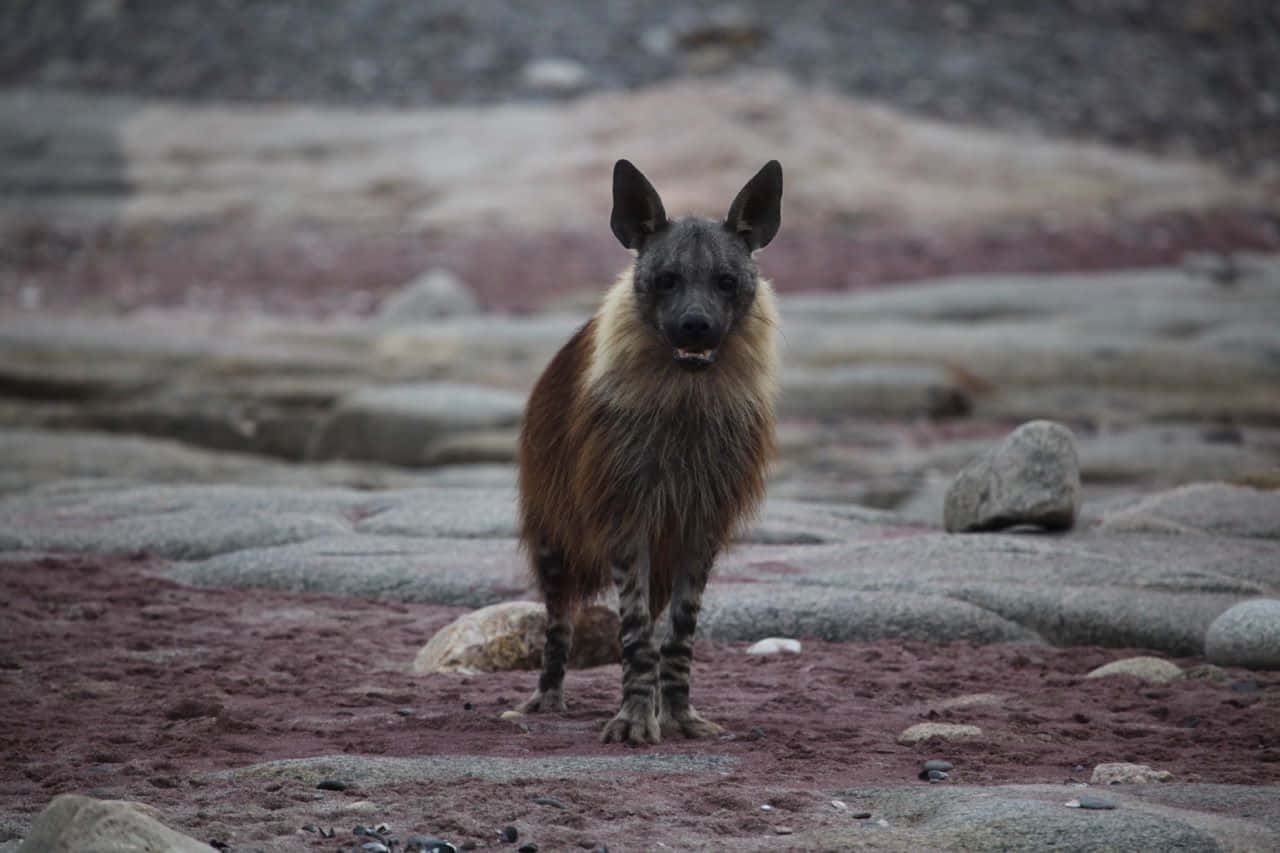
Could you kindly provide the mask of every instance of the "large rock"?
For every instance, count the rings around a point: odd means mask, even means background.
[[[1167,683],[1181,676],[1183,671],[1175,664],[1167,660],[1150,656],[1140,656],[1113,661],[1092,670],[1084,677],[1091,679],[1118,676],[1129,676],[1149,683],[1162,684]]]
[[[534,602],[514,601],[491,605],[464,615],[438,631],[418,653],[411,668],[417,673],[448,672],[494,672],[538,668],[541,663],[547,623],[545,606]],[[594,606],[585,609],[575,624],[569,664],[577,669],[617,662],[620,658],[617,616],[609,608]]]
[[[1066,529],[1073,525],[1081,503],[1081,488],[1078,459],[1073,434],[1063,425],[1045,421],[1033,421],[1019,427],[997,447],[962,470],[947,493],[944,510],[944,524],[949,532],[996,530],[1016,525],[1029,524],[1052,529]]]
[[[842,417],[947,417],[967,414],[971,408],[969,394],[953,374],[942,368],[922,365],[880,364],[832,368],[793,368],[783,373],[780,409],[784,416],[837,418]]]
[[[1280,539],[1280,491],[1268,491],[1220,483],[1202,483],[1189,485],[1153,495],[1135,504],[1110,513],[1104,517],[1103,528],[1108,531],[1240,536]]]
[[[419,323],[450,316],[474,313],[478,307],[478,301],[473,291],[453,272],[441,267],[428,270],[401,289],[388,296],[380,305],[377,312],[377,320],[386,325],[403,325]]]
[[[1257,669],[1280,670],[1280,599],[1255,599],[1236,604],[1224,612],[1211,623],[1205,635],[1205,653],[1211,662],[1223,666],[1241,666]]]
[[[312,441],[308,456],[313,459],[359,459],[413,466],[426,464],[432,457],[436,443],[463,433],[511,427],[518,423],[523,411],[524,395],[489,387],[446,383],[423,383],[384,386],[361,389],[341,401],[332,414],[319,428]]]
[[[57,797],[40,813],[23,843],[17,848],[19,853],[144,853],[214,853],[214,848],[167,827],[149,813],[154,811],[140,804],[125,801],[101,800],[74,794],[64,794]]]

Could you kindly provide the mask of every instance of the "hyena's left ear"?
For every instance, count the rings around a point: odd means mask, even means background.
[[[743,238],[751,251],[762,248],[774,238],[780,226],[783,178],[781,164],[776,160],[771,160],[745,185],[731,204],[725,223],[727,229]]]
[[[621,159],[616,162],[613,173],[613,206],[610,222],[612,231],[625,248],[640,249],[649,237],[667,226],[667,219],[663,205],[656,191],[644,175],[629,160]]]

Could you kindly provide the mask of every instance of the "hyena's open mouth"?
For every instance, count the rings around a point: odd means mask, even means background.
[[[675,360],[683,367],[690,369],[702,369],[714,363],[716,355],[716,349],[710,349],[698,350],[682,348],[675,348]]]

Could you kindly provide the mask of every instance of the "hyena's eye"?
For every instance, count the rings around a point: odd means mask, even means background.
[[[680,280],[679,275],[673,272],[663,272],[655,276],[653,284],[655,291],[662,293],[668,293],[674,290],[678,285]]]
[[[736,290],[738,283],[736,276],[726,273],[716,275],[715,283],[718,289],[729,294]]]

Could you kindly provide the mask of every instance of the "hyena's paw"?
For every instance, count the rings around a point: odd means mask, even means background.
[[[661,738],[657,719],[651,703],[646,702],[624,703],[620,710],[605,726],[601,736],[602,743],[624,743],[634,746],[659,743]]]
[[[534,694],[517,708],[523,713],[537,713],[547,711],[566,712],[567,708],[563,696],[562,691],[557,689],[545,692],[535,690]]]
[[[725,732],[723,727],[703,717],[691,707],[672,713],[664,709],[660,717],[660,728],[664,734],[678,732],[687,738],[700,738],[715,737]]]

